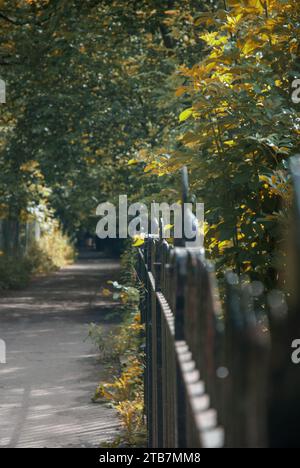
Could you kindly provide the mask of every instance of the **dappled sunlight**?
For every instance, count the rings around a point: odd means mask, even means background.
[[[17,367],[13,368],[1,368],[0,371],[0,377],[10,374],[20,373],[20,372],[25,369],[20,367]]]
[[[154,448],[300,446],[299,428],[300,414],[300,264],[300,0],[0,0],[0,447],[87,447],[110,441],[123,428],[122,435],[113,442],[122,447],[147,445]],[[92,400],[110,404],[92,405]]]
[[[52,316],[51,320],[59,320],[62,316],[70,315],[73,321],[75,313],[80,321],[80,313],[86,314],[86,309],[106,308],[115,307],[115,303],[106,299],[101,298],[100,292],[100,288],[103,281],[103,274],[107,273],[108,267],[111,272],[111,278],[118,274],[119,268],[119,262],[112,260],[106,260],[105,265],[99,265],[99,262],[89,265],[88,261],[79,265],[75,264],[65,269],[49,278],[34,282],[31,287],[32,294],[28,296],[28,291],[10,292],[0,298],[0,316],[7,315],[7,321],[12,323],[11,328],[7,327],[7,333],[15,333],[15,321],[20,319],[20,324],[25,323],[28,317],[32,318],[33,315]],[[48,333],[39,328],[37,333]],[[32,329],[31,334],[28,338],[33,337],[35,332]],[[78,280],[82,287],[78,288]],[[91,304],[91,294],[94,298]]]
[[[90,323],[101,321],[102,308],[107,311],[107,301],[98,298],[103,280],[101,276],[97,276],[97,271],[102,271],[102,266],[92,264],[90,269],[88,262],[70,267],[46,279],[35,281],[30,288],[25,291],[15,292],[11,301],[10,293],[0,299],[0,321],[1,337],[7,342],[7,364],[0,367],[0,447],[26,447],[97,446],[102,442],[114,437],[119,429],[119,422],[113,410],[101,405],[94,405],[91,400],[103,372],[99,359],[99,353],[87,339]],[[112,275],[118,274],[118,262],[106,262],[103,271],[110,274],[108,268],[112,267]]]

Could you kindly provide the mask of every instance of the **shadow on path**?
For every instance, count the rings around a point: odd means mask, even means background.
[[[119,264],[117,260],[106,259],[94,253],[84,253],[76,263],[49,277],[35,280],[30,287],[20,292],[10,292],[0,299],[0,338],[5,340],[7,348],[7,365],[0,365],[0,447],[28,448],[26,447],[93,447],[110,440],[118,433],[119,422],[114,411],[103,405],[91,403],[91,398],[99,381],[104,377],[104,370],[99,362],[97,352],[87,338],[88,326],[91,322],[102,322],[107,329],[113,326],[102,320],[108,311],[114,309],[115,305],[100,297],[100,287],[109,279],[117,279],[119,274]]]

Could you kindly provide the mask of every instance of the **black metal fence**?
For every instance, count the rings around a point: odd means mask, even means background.
[[[275,290],[265,297],[263,286],[238,277],[233,272],[226,275],[225,288],[221,305],[213,266],[198,249],[171,246],[163,239],[149,237],[139,252],[138,272],[145,288],[142,310],[146,331],[145,403],[148,428],[149,446],[154,448],[275,447],[300,447],[300,366],[292,362],[292,342],[300,337],[300,304],[297,289],[288,309],[284,295]],[[295,264],[294,273],[295,285],[299,284],[299,269],[300,171],[300,159],[294,158],[291,164],[296,194],[296,204],[295,233],[293,247]]]

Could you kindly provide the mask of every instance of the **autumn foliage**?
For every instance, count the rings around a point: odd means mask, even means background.
[[[160,175],[176,170],[183,164],[188,164],[192,181],[192,191],[206,204],[206,248],[222,269],[232,267],[239,273],[247,272],[271,285],[278,279],[279,266],[284,262],[284,242],[285,230],[291,205],[291,195],[287,159],[298,151],[299,131],[299,107],[293,104],[291,82],[296,78],[299,67],[298,55],[300,6],[297,1],[268,1],[251,0],[221,2],[214,12],[208,9],[194,15],[193,22],[203,46],[202,59],[191,65],[181,64],[176,71],[182,78],[175,95],[181,100],[183,108],[179,116],[180,123],[176,132],[176,141],[167,139],[167,146],[156,153],[150,167]],[[174,19],[167,24],[175,26],[180,11],[165,12]]]
[[[206,205],[206,246],[208,254],[216,260],[220,272],[230,267],[240,273],[246,272],[272,285],[277,281],[284,259],[286,223],[292,202],[287,158],[298,151],[299,127],[299,105],[292,103],[292,81],[300,75],[298,54],[300,7],[297,1],[280,0],[216,1],[174,0],[81,2],[52,0],[48,2],[0,2],[0,21],[3,37],[0,53],[0,74],[8,84],[7,107],[1,107],[0,164],[0,208],[2,216],[24,217],[38,205],[53,209],[71,234],[83,226],[92,230],[96,223],[94,215],[97,204],[107,200],[114,202],[120,194],[126,193],[130,199],[149,202],[154,199],[176,202],[180,196],[178,171],[185,163],[189,168],[192,196]]]

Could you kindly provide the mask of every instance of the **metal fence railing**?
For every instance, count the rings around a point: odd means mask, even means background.
[[[138,274],[145,288],[141,308],[146,330],[145,403],[148,428],[149,446],[154,448],[243,447],[300,447],[298,422],[300,418],[300,367],[291,361],[291,347],[293,340],[300,337],[300,303],[297,291],[288,309],[284,295],[275,290],[265,297],[263,285],[239,278],[234,272],[227,274],[221,303],[212,265],[199,250],[171,246],[163,239],[148,237],[139,252]],[[296,195],[295,241],[293,247],[297,266],[295,284],[299,282],[299,257],[300,159],[294,158],[291,165]]]

